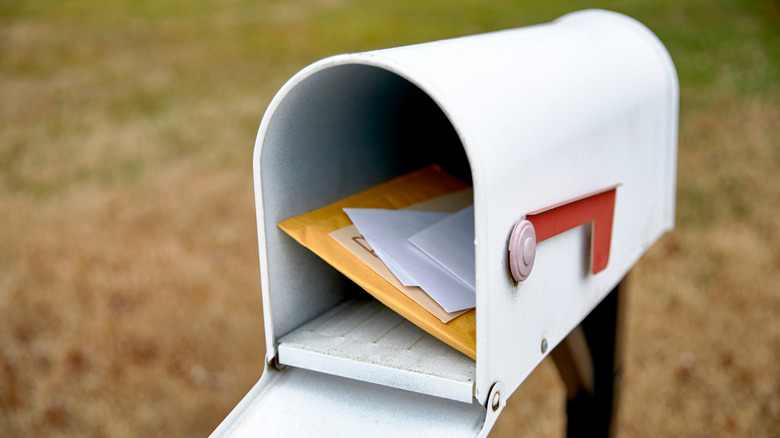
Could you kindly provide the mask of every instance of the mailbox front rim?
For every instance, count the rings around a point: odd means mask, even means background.
[[[465,144],[471,144],[471,140],[453,119],[454,115],[449,112],[442,96],[436,92],[435,86],[422,75],[416,74],[410,69],[391,58],[385,57],[375,52],[335,55],[318,61],[304,68],[287,81],[274,97],[265,112],[260,124],[253,154],[253,171],[255,190],[255,203],[257,212],[257,225],[259,245],[261,249],[261,284],[263,303],[263,316],[265,324],[266,348],[266,361],[272,363],[277,354],[277,345],[273,322],[269,289],[267,264],[262,261],[268,249],[265,237],[265,218],[262,211],[264,203],[261,172],[261,160],[264,141],[271,122],[277,110],[291,92],[301,83],[323,71],[342,66],[359,65],[380,69],[391,73],[408,82],[419,89],[429,97],[448,120],[459,138],[468,161],[473,185],[479,185],[480,175],[474,171],[482,167],[474,164],[478,154],[469,153],[469,149]],[[477,195],[474,193],[474,206],[478,205]],[[479,351],[479,335],[477,341],[477,351]],[[479,260],[475,268],[478,272]]]

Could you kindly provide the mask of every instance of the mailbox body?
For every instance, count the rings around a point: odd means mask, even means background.
[[[372,52],[340,55],[317,62],[295,75],[274,98],[262,120],[255,149],[254,167],[267,356],[269,363],[279,362],[285,338],[357,293],[350,281],[275,227],[278,222],[316,209],[428,164],[438,163],[454,175],[472,183],[475,218],[477,360],[454,358],[467,369],[454,382],[418,383],[431,380],[424,368],[386,369],[380,361],[367,365],[346,357],[336,360],[312,353],[282,372],[268,367],[263,379],[214,435],[241,431],[257,414],[273,386],[284,393],[281,374],[316,380],[319,372],[339,376],[318,379],[345,379],[347,391],[369,391],[375,383],[396,388],[388,400],[425,397],[431,410],[456,412],[445,403],[455,403],[472,414],[456,414],[468,424],[467,433],[478,434],[482,422],[492,424],[488,400],[492,389],[501,388],[502,404],[544,357],[599,303],[645,252],[674,222],[678,103],[677,75],[668,52],[649,30],[631,18],[605,11],[585,11],[567,15],[549,24]],[[509,274],[507,247],[512,226],[528,213],[618,183],[609,261],[605,271],[590,273],[590,227],[579,227],[539,243],[534,268],[527,280],[515,285]],[[433,414],[422,423],[462,430],[464,425]],[[346,409],[358,424],[365,405],[350,408],[325,402],[323,412]],[[310,384],[312,394],[334,386]],[[386,425],[371,422],[375,435]],[[408,415],[378,410],[378,416]],[[540,347],[544,339],[550,347],[545,353]]]

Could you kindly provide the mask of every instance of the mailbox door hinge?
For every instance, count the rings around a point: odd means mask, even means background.
[[[505,389],[505,385],[502,381],[498,381],[493,384],[487,401],[485,422],[478,436],[480,438],[486,438],[495,424],[501,412],[506,405],[506,400],[508,395]]]

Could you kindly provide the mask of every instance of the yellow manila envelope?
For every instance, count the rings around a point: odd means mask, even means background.
[[[383,275],[374,270],[375,263],[367,264],[365,255],[372,257],[370,247],[359,235],[342,208],[374,208],[397,209],[412,207],[421,210],[456,211],[466,197],[470,204],[471,196],[468,185],[443,171],[439,166],[434,165],[399,177],[315,211],[280,222],[278,226],[300,243],[314,252],[381,302],[432,335],[473,359],[476,359],[476,314],[474,309],[449,315],[419,288],[403,288],[380,260],[376,259],[387,272]],[[348,249],[342,243],[346,240],[352,241],[347,243]],[[409,291],[405,289],[418,289],[419,291]],[[404,290],[395,287],[394,282]]]

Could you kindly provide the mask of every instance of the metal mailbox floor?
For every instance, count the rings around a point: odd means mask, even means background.
[[[476,366],[475,361],[443,343],[372,298],[362,297],[346,301],[283,337],[279,341],[279,362],[284,365],[292,366],[459,401],[467,403],[472,403]]]

